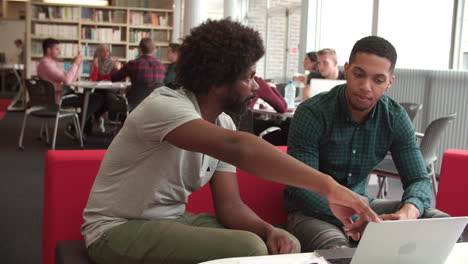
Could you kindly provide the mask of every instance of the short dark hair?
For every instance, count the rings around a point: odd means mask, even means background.
[[[57,40],[52,38],[48,38],[44,40],[42,44],[43,52],[44,56],[46,54],[46,50],[49,48],[54,48],[52,47],[61,43]]]
[[[155,49],[155,45],[154,41],[150,38],[142,38],[139,44],[139,47],[141,51],[144,55],[152,54],[153,53]]]
[[[180,54],[180,50],[181,44],[175,43],[170,43],[169,46],[171,48],[172,52]]]
[[[249,67],[255,64],[264,54],[264,48],[262,40],[258,32],[251,28],[234,21],[229,18],[218,20],[208,20],[197,27],[191,30],[189,35],[185,37],[180,49],[180,56],[175,67],[176,77],[177,82],[187,89],[192,91],[197,94],[208,93],[210,88],[213,86],[231,85],[247,73]]]
[[[351,52],[349,59],[349,63],[355,62],[354,61],[357,53],[362,52],[376,55],[382,57],[387,58],[391,63],[390,71],[393,73],[395,66],[397,58],[397,53],[394,47],[390,42],[383,38],[376,36],[369,36],[361,39],[356,42]]]
[[[24,42],[20,39],[16,39],[14,42],[14,44],[18,45],[22,45],[23,43]]]
[[[317,54],[314,50],[313,52],[310,52],[306,53],[306,55],[311,61],[316,62],[317,62]]]

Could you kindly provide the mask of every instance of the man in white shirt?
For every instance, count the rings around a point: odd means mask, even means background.
[[[196,263],[219,258],[299,252],[300,247],[297,239],[285,231],[274,227],[257,216],[240,198],[234,166],[262,178],[308,189],[322,194],[329,202],[332,210],[345,225],[350,235],[357,236],[361,230],[355,230],[350,217],[356,213],[366,220],[379,221],[377,216],[369,207],[365,200],[333,181],[331,177],[302,164],[256,136],[236,131],[233,121],[223,111],[244,112],[259,88],[255,81],[256,63],[264,54],[264,48],[259,33],[230,19],[216,21],[208,21],[196,28],[184,40],[176,69],[176,79],[183,89],[175,90],[165,87],[157,89],[135,108],[128,117],[123,127],[110,145],[99,170],[83,215],[85,220],[82,229],[90,257],[97,263]],[[216,212],[216,216],[189,213],[185,211],[188,195],[210,182]]]

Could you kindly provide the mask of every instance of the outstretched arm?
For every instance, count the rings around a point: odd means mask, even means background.
[[[357,213],[362,217],[374,221],[379,221],[378,217],[370,208],[367,200],[335,182],[331,177],[316,170],[296,160],[265,141],[251,134],[224,129],[202,119],[194,119],[172,130],[164,139],[180,148],[209,155],[238,167],[251,174],[261,178],[310,190],[319,194],[327,199],[334,214],[347,226],[351,225],[351,216]],[[188,134],[197,135],[196,137],[187,137]]]

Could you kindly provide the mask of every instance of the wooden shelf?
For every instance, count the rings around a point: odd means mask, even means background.
[[[137,47],[140,43],[134,43],[130,41],[138,31],[151,31],[154,38],[168,39],[162,42],[156,41],[156,47],[167,47],[170,43],[173,27],[171,26],[158,26],[151,24],[141,24],[135,25],[130,23],[131,13],[133,12],[137,13],[150,12],[155,13],[168,19],[167,23],[172,25],[173,9],[142,8],[128,7],[112,7],[90,6],[63,4],[32,2],[30,1],[26,3],[26,45],[25,52],[26,60],[32,60],[36,61],[42,57],[42,54],[37,54],[41,51],[40,42],[47,38],[54,38],[66,44],[77,44],[79,49],[88,44],[93,45],[105,44],[114,45],[120,55],[124,54],[128,55],[130,51]],[[119,30],[121,35],[116,37],[116,39],[122,38],[124,41],[104,41],[82,38],[83,29],[87,29],[89,27],[95,27],[99,30],[105,28],[114,28]],[[59,37],[46,34],[42,35],[33,34],[36,25],[44,24],[44,27],[62,25],[76,28],[78,36],[74,37]],[[78,8],[68,12],[68,19],[46,18],[38,19],[38,13],[41,12],[48,16],[49,7],[57,7],[58,14],[66,11],[60,8],[66,7]],[[95,21],[94,14],[100,14],[93,11],[102,11],[103,17],[107,20],[107,13],[112,14],[112,18],[120,22],[126,20],[122,23],[118,23],[99,21]],[[86,51],[87,56],[83,59],[88,62],[92,61],[91,53],[95,47],[89,47]],[[60,60],[69,60],[74,58],[71,56],[61,56]],[[129,61],[127,57],[118,57],[118,61],[123,62]],[[29,75],[31,71],[28,67],[34,67],[28,64],[25,72]],[[168,64],[167,58],[162,58],[161,63]],[[55,33],[49,28],[45,28],[44,32],[50,32]],[[89,74],[80,74],[81,77],[89,77]],[[84,8],[91,8],[91,16],[89,16],[89,11]],[[81,54],[85,55],[83,49]]]
[[[145,29],[160,30],[172,30],[173,28],[174,27],[166,26],[160,26],[150,25],[144,26],[146,25],[129,25],[129,28],[141,29]]]
[[[99,26],[116,27],[125,27],[128,25],[123,23],[118,23],[102,22],[84,21],[82,21],[81,24],[83,26]]]
[[[79,38],[73,38],[52,36],[33,35],[30,35],[31,39],[42,39],[53,38],[58,40],[67,41],[79,41]]]
[[[80,22],[77,20],[69,20],[63,19],[65,20],[57,19],[31,19],[31,22],[51,23],[66,24],[77,24]]]
[[[87,61],[91,61],[95,59],[92,57],[83,57],[83,60]],[[116,59],[121,62],[126,62],[127,60],[126,58],[120,57]],[[113,58],[112,56],[112,60],[115,60],[114,56]]]
[[[127,43],[128,42],[116,41],[103,41],[95,40],[81,39],[80,42],[82,43],[99,44],[104,44],[121,45],[126,45]]]
[[[59,59],[63,60],[67,60],[75,58],[72,56],[59,56]],[[35,54],[36,55],[32,55],[31,58],[34,59],[40,59],[44,56],[43,55]]]

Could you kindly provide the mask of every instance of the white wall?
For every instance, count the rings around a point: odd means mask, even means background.
[[[5,52],[6,56],[7,62],[14,58],[16,50],[16,46],[14,45],[14,41],[19,38],[25,41],[25,20],[0,20],[0,52]]]

